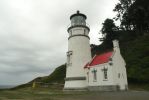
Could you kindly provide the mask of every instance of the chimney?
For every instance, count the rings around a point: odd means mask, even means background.
[[[119,42],[118,40],[113,40],[113,50],[120,53]]]

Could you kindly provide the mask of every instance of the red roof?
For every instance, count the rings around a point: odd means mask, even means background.
[[[110,52],[105,53],[98,55],[97,55],[93,58],[91,62],[86,64],[84,68],[89,68],[95,65],[106,63],[108,62],[113,53],[112,51]]]

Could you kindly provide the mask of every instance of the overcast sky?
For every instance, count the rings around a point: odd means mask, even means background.
[[[48,75],[58,66],[65,63],[66,59],[67,46],[68,42],[68,38],[67,27],[70,23],[69,19],[70,15],[76,13],[77,10],[87,15],[87,22],[90,26],[90,44],[99,44],[99,34],[101,27],[101,25],[106,18],[113,18],[115,14],[111,11],[114,7],[118,0],[0,0],[0,85],[16,85],[24,83],[29,81],[36,77],[41,76]]]

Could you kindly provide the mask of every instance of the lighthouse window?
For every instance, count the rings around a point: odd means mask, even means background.
[[[118,78],[120,78],[120,73],[118,73]]]
[[[86,34],[86,30],[84,28],[84,36]]]
[[[107,70],[109,69],[105,68],[103,70],[102,68],[104,79],[105,80],[109,79],[108,78],[107,73]]]
[[[67,66],[71,66],[72,64],[72,51],[68,51],[67,54]]]
[[[93,74],[93,80],[94,82],[97,81],[97,70],[95,69],[94,68],[92,72]]]

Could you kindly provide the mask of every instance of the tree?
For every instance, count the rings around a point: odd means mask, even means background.
[[[129,7],[130,7],[135,0],[119,0],[119,4],[118,2],[113,10],[113,11],[117,12],[116,18],[114,19],[118,20],[118,18],[121,22],[122,20],[122,18],[123,14],[127,12]]]
[[[116,15],[115,20],[120,20],[121,24],[121,26],[120,27],[125,30],[130,30],[135,31],[140,34],[141,33],[148,32],[149,30],[149,5],[148,7],[149,3],[149,0],[119,0],[119,4],[118,2],[114,9],[115,12],[117,12],[117,17]]]
[[[149,8],[148,4],[149,6],[149,1],[147,0],[136,0],[130,7],[128,10],[128,18],[130,19],[130,23],[129,24],[133,26],[133,30],[135,30],[139,33],[143,33],[139,35],[141,35],[145,32],[147,31],[148,33],[149,29]]]
[[[103,37],[101,40],[106,44],[110,44],[109,45],[113,42],[111,41],[116,38],[116,31],[118,31],[118,28],[115,24],[113,19],[106,19],[102,25],[103,25],[101,30]]]

